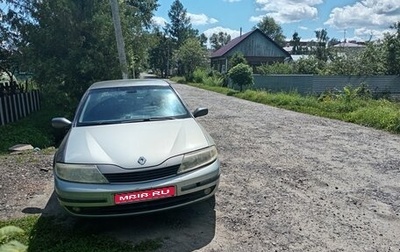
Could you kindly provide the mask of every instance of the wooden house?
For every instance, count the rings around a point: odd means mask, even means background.
[[[243,54],[249,64],[253,69],[263,64],[270,64],[278,62],[284,62],[291,59],[291,55],[260,30],[259,29],[255,29],[232,40],[222,47],[211,54],[211,68],[223,73],[229,69],[229,60],[237,51]]]

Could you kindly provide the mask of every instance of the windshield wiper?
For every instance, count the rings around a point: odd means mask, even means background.
[[[140,118],[130,119],[122,120],[121,123],[128,123],[141,122],[156,121],[173,120],[177,118],[175,117],[147,117],[145,118]]]
[[[86,122],[82,122],[78,123],[78,126],[91,126],[100,125],[117,124],[122,122],[118,120],[113,120],[111,121],[96,121]]]
[[[158,121],[169,120],[173,120],[177,118],[172,116],[168,116],[166,117],[153,117],[145,118],[144,121]]]

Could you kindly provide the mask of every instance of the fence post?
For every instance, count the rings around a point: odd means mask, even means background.
[[[35,90],[36,98],[37,98],[37,102],[38,110],[40,110],[40,95],[38,90]]]
[[[2,114],[4,114],[3,111],[4,113],[3,107],[3,103],[4,97],[1,97],[0,95],[0,123],[1,123],[0,125],[5,125],[4,115]]]
[[[23,116],[22,110],[22,106],[21,93],[18,93],[17,96],[18,112],[19,119],[20,118],[24,117]]]
[[[18,108],[16,98],[17,100],[17,95],[15,94],[12,95],[13,109],[13,114],[16,122],[17,120],[18,122],[19,117],[18,112]]]
[[[22,106],[23,117],[26,117],[27,113],[26,107],[25,105],[26,101],[25,97],[25,93],[22,93],[21,96],[22,104],[21,108]]]
[[[5,122],[6,124],[10,122],[9,111],[8,100],[8,96],[5,96],[4,99],[4,104],[5,118]]]

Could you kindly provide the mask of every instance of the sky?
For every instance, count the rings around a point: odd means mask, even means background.
[[[363,41],[382,39],[385,32],[394,31],[389,27],[400,20],[400,0],[180,0],[187,12],[193,27],[209,37],[214,33],[225,32],[231,35],[232,39],[240,35],[240,28],[245,33],[251,31],[254,26],[266,15],[273,18],[282,28],[284,34],[289,41],[292,37],[294,32],[298,33],[302,41],[316,40],[315,34],[316,30],[327,29],[329,39],[335,38],[340,41],[350,40]],[[153,22],[164,27],[164,22],[169,22],[168,12],[174,0],[158,0],[160,5],[153,18]]]

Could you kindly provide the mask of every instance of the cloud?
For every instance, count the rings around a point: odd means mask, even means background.
[[[357,36],[362,34],[366,35],[368,33],[376,33],[378,37],[382,37],[383,29],[388,29],[390,25],[391,25],[399,20],[400,12],[400,2],[397,0],[363,0],[351,5],[346,5],[348,6],[334,8],[331,12],[328,20],[324,24],[337,29],[341,29],[356,28]]]
[[[302,30],[309,30],[309,28],[304,26],[299,26],[298,28]]]
[[[187,15],[190,19],[192,24],[195,25],[200,25],[213,24],[218,22],[218,20],[217,19],[208,17],[204,14],[197,14],[187,13]]]
[[[265,13],[263,16],[267,15],[273,18],[276,22],[281,24],[288,23],[298,22],[302,20],[309,19],[316,19],[318,15],[318,10],[315,6],[323,3],[323,0],[283,0],[279,1],[273,0],[255,0],[258,7],[257,10]],[[250,19],[251,22],[257,22],[258,18],[253,16]]]
[[[362,40],[367,41],[371,39],[374,40],[378,38],[378,39],[382,39],[386,33],[392,33],[395,31],[388,29],[384,29],[380,30],[376,29],[369,29],[365,27],[361,27],[363,28],[358,28],[354,30],[354,36],[358,38],[358,40]]]
[[[261,15],[259,16],[251,16],[249,20],[250,22],[257,23],[261,21],[265,15]]]
[[[233,30],[228,28],[224,28],[224,27],[219,26],[217,27],[211,28],[204,31],[203,33],[209,38],[213,35],[212,34],[221,32],[226,33],[230,35],[232,39],[236,37],[240,36],[240,31],[238,30]]]
[[[152,22],[154,25],[161,26],[165,26],[166,22],[167,23],[166,19],[165,19],[162,17],[156,16],[152,18]]]
[[[222,1],[232,3],[236,2],[240,2],[242,0],[224,0]]]

